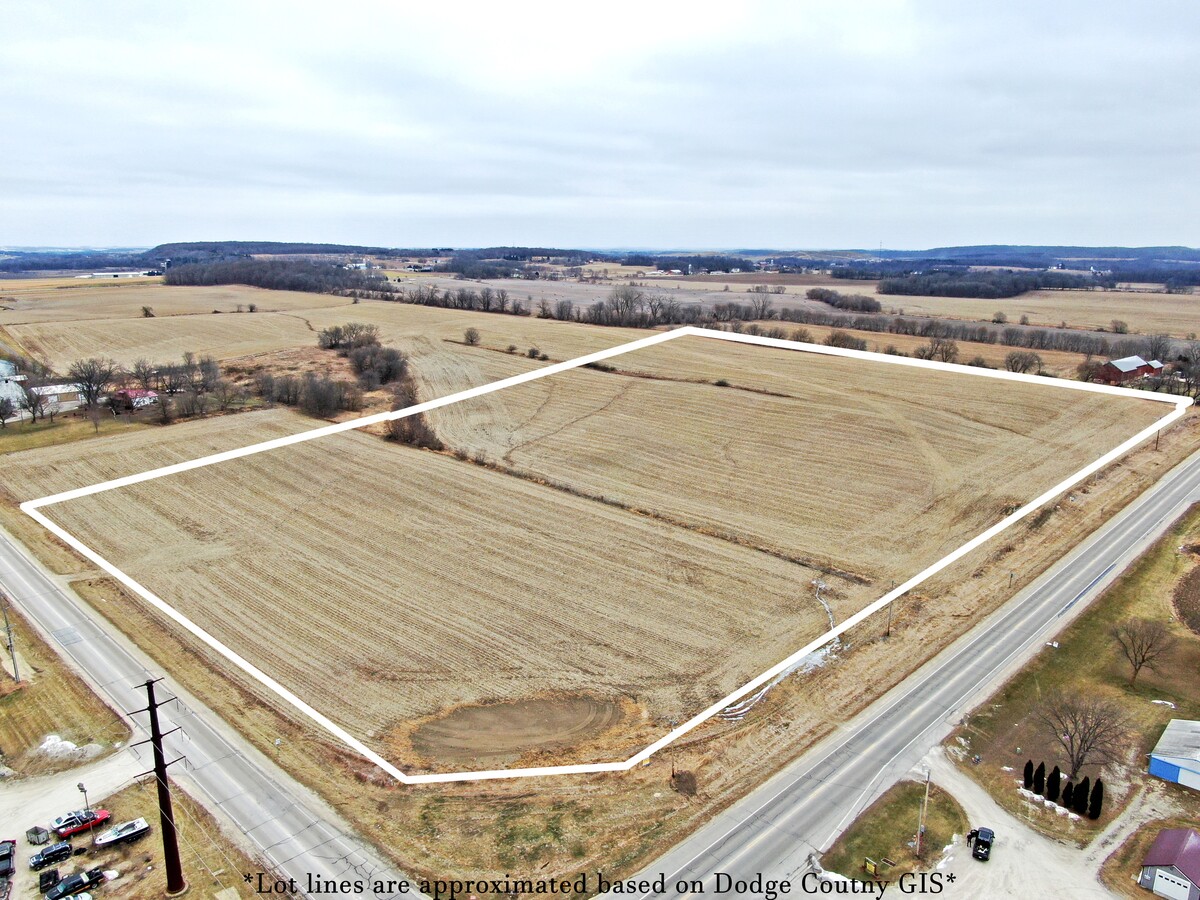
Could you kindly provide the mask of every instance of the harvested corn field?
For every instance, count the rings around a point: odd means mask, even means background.
[[[578,369],[445,408],[431,418],[452,452],[421,452],[352,431],[47,507],[48,515],[224,643],[405,769],[460,768],[463,761],[515,764],[609,760],[644,745],[794,651],[886,590],[886,580],[906,578],[1161,415],[1155,403],[869,362],[687,338],[611,360],[611,370]],[[514,365],[511,356],[473,347],[481,369]],[[495,738],[506,727],[523,736],[525,751]],[[553,727],[542,727],[540,709],[555,709]],[[474,753],[464,733],[481,735]]]

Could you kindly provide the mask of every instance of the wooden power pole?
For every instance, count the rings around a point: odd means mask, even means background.
[[[150,739],[139,743],[151,743],[155,765],[152,771],[156,781],[167,878],[167,894],[172,897],[181,894],[188,888],[183,874],[170,790],[167,773],[167,767],[180,759],[167,763],[163,747],[164,734],[161,730],[158,717],[158,707],[170,701],[155,701],[154,685],[159,679],[151,679],[138,687],[144,687],[147,693],[148,705],[145,709],[136,711],[130,715],[145,712],[149,713]],[[173,729],[169,734],[179,729]]]
[[[923,837],[925,830],[925,819],[927,811],[927,807],[930,783],[930,771],[927,769],[924,796],[920,809],[918,832],[916,838],[916,856],[920,859],[922,853]]]
[[[4,594],[0,593],[0,609],[3,613],[6,645],[11,658],[13,673],[13,681],[19,684],[20,680],[17,658],[15,652],[15,648],[13,636],[13,630],[8,617],[8,602],[7,598]]]

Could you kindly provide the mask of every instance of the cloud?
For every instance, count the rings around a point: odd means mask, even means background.
[[[6,53],[0,56],[0,99],[10,134],[0,181],[0,244],[148,244],[184,238],[312,239],[397,245],[527,243],[585,246],[926,246],[973,242],[1200,243],[1193,214],[1200,149],[1199,7],[1182,1],[1135,8],[1119,3],[818,3],[562,5],[545,3],[417,5],[349,2],[319,12],[281,4],[121,5],[121,14],[86,3],[28,4],[6,14]]]

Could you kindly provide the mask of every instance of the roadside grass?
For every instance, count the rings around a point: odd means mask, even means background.
[[[130,729],[51,649],[31,628],[11,604],[8,611],[22,679],[21,685],[14,685],[7,669],[0,672],[0,763],[13,769],[21,776],[45,775],[63,771],[81,763],[77,758],[56,759],[37,752],[47,735],[54,734],[79,746],[96,743],[103,749],[91,759],[97,759],[129,740]]]
[[[1200,639],[1175,619],[1171,601],[1174,586],[1200,559],[1181,548],[1200,537],[1200,506],[1192,506],[1173,528],[1116,582],[1058,638],[1058,648],[1046,647],[952,734],[947,743],[951,756],[1004,807],[1046,834],[1084,845],[1118,815],[1146,774],[1147,756],[1171,718],[1200,718]],[[1091,762],[1080,772],[1093,780],[1102,773],[1106,788],[1105,808],[1097,822],[1084,817],[1074,823],[1022,800],[1016,785],[1027,759],[1066,769],[1066,760],[1053,738],[1043,733],[1034,716],[1040,703],[1060,691],[1079,696],[1102,696],[1118,703],[1130,721],[1122,761],[1102,767]],[[1158,664],[1157,670],[1143,669],[1134,686],[1129,685],[1130,669],[1108,632],[1114,624],[1134,616],[1167,621],[1176,640],[1173,651]],[[978,766],[963,762],[975,755],[982,757]]]
[[[915,854],[915,838],[926,785],[922,782],[903,781],[892,787],[859,816],[822,857],[821,864],[827,870],[860,880],[874,879],[864,869],[865,857],[874,860],[879,867],[879,877],[892,881],[905,872],[927,870],[935,864],[942,849],[952,841],[955,835],[965,836],[969,828],[968,816],[950,794],[935,785],[930,784],[925,833],[920,859]],[[884,858],[894,861],[896,866],[883,865]]]
[[[127,430],[147,427],[147,420],[140,421],[106,415],[99,418],[98,429],[85,417],[59,415],[54,422],[25,423],[11,422],[0,430],[0,454],[9,453],[100,437]]]

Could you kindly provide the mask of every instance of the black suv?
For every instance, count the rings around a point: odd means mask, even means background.
[[[70,842],[64,841],[49,846],[32,856],[29,861],[30,868],[34,870],[42,869],[52,864],[69,859],[72,854],[72,848]]]
[[[988,828],[979,828],[974,840],[972,852],[973,857],[978,860],[986,861],[990,858],[990,854],[995,838],[994,832]]]

